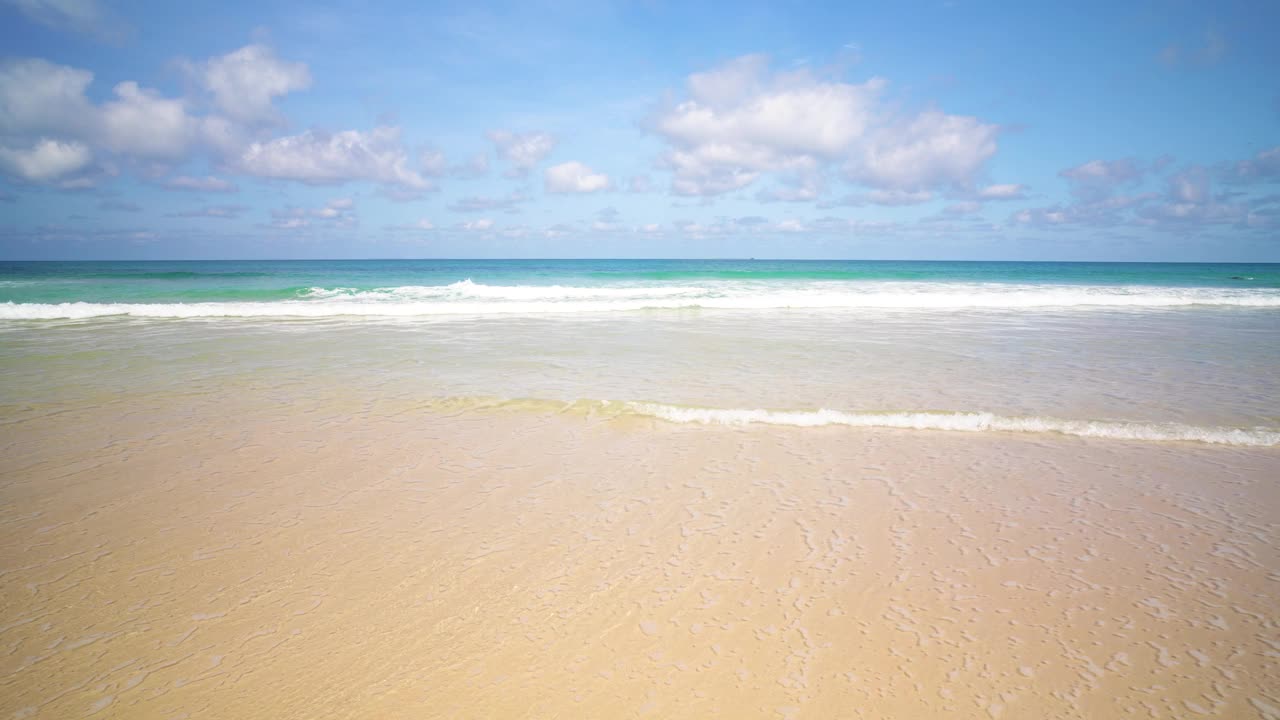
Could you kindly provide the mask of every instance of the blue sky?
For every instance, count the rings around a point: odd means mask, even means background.
[[[0,259],[386,257],[832,257],[846,258],[1280,261],[1280,3],[1170,2],[1076,4],[939,2],[809,4],[650,2],[391,3],[237,2],[198,4],[49,0],[0,0]]]

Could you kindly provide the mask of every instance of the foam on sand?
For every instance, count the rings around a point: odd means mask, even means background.
[[[984,412],[920,412],[854,413],[823,409],[814,411],[775,411],[759,409],[724,409],[684,407],[654,403],[628,402],[625,406],[634,412],[672,422],[737,426],[755,424],[803,427],[835,426],[870,427],[971,432],[1055,433],[1075,436],[1137,441],[1183,441],[1251,447],[1280,446],[1280,429],[1206,427],[1172,423],[1149,423],[1079,420],[1038,417],[1007,417]]]

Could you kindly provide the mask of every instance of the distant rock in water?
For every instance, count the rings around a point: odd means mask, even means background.
[[[1230,279],[1235,280],[1253,280],[1253,277],[1246,276],[1242,276],[1236,275],[1238,276],[1230,276],[1229,280]]]

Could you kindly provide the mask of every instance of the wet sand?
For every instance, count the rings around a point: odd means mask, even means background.
[[[1172,443],[1135,443],[1047,436],[876,430],[678,426],[651,420],[496,410],[449,412],[388,400],[211,396],[120,397],[96,407],[7,408],[0,447],[0,718],[431,718],[435,717],[1086,718],[1280,718],[1280,451]]]

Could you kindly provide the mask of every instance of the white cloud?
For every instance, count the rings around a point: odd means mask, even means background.
[[[93,79],[91,72],[51,63],[41,59],[28,58],[0,62],[0,135],[29,137],[47,135],[84,135],[91,127],[95,110],[84,94]]]
[[[1010,200],[1025,199],[1026,186],[1019,184],[995,184],[981,188],[977,193],[977,198],[981,200]]]
[[[663,110],[652,122],[652,128],[672,145],[660,163],[673,172],[672,192],[683,195],[716,195],[746,187],[765,173],[781,174],[793,190],[765,191],[768,199],[813,199],[820,195],[822,174],[832,164],[843,164],[847,177],[874,188],[916,191],[944,186],[967,186],[995,152],[998,127],[968,116],[955,116],[932,110],[905,117],[895,115],[881,97],[888,83],[879,77],[858,84],[820,78],[806,70],[770,73],[766,57],[746,55],[705,73],[692,74],[687,81],[687,98]]]
[[[890,190],[875,190],[865,195],[867,202],[878,205],[891,206],[905,206],[921,204],[931,201],[934,197],[934,193],[927,191],[909,191],[898,189]]]
[[[487,231],[493,228],[494,224],[493,220],[485,218],[464,222],[459,225],[460,229],[468,231]]]
[[[28,149],[13,149],[0,146],[0,168],[13,175],[31,182],[50,182],[84,169],[93,159],[88,147],[80,143],[43,139]]]
[[[963,186],[968,184],[997,149],[998,126],[984,123],[973,117],[948,115],[932,110],[921,113],[912,121],[881,128],[874,133],[846,169],[851,178],[875,187],[912,191],[941,186]]]
[[[210,175],[202,177],[184,176],[177,176],[170,178],[163,182],[163,186],[167,189],[184,191],[226,193],[236,192],[238,188],[235,184],[227,180]]]
[[[93,155],[112,154],[120,158],[142,162],[147,172],[156,173],[156,165],[186,160],[196,149],[210,149],[217,155],[235,158],[244,150],[251,128],[243,123],[249,119],[264,119],[272,113],[271,99],[299,86],[306,73],[305,65],[280,62],[263,46],[250,46],[200,66],[199,80],[209,79],[218,109],[235,115],[193,115],[186,99],[166,97],[133,81],[119,82],[113,89],[114,97],[96,106],[86,95],[93,73],[36,59],[19,59],[0,63],[0,135],[11,148],[43,139],[85,145]]]
[[[510,167],[506,174],[510,177],[523,177],[553,150],[558,142],[551,134],[539,132],[519,134],[503,130],[489,131],[487,136],[494,144],[499,155],[507,161]]]
[[[199,122],[187,114],[183,100],[162,98],[156,91],[142,88],[133,82],[122,82],[114,87],[115,98],[95,107],[84,94],[93,78],[92,73],[35,59],[23,59],[4,63],[0,68],[0,133],[11,147],[39,141],[44,160],[61,159],[57,166],[65,167],[72,157],[79,159],[78,168],[87,167],[95,152],[104,150],[129,158],[147,161],[177,161],[187,154],[199,131]]]
[[[196,122],[187,114],[183,100],[162,98],[157,92],[141,88],[132,81],[119,83],[114,89],[117,99],[104,104],[101,109],[101,138],[106,147],[117,153],[149,159],[177,160],[186,154],[197,129]]]
[[[590,193],[611,188],[611,182],[608,176],[601,173],[597,173],[587,166],[579,162],[570,161],[547,168],[544,174],[545,185],[548,192],[559,193]]]
[[[758,55],[736,59],[711,72],[694,74],[688,79],[689,98],[656,120],[656,130],[683,147],[717,150],[726,158],[741,157],[763,169],[786,163],[785,155],[837,155],[864,132],[871,118],[876,95],[885,83],[877,78],[861,85],[817,82],[804,75],[781,76],[771,83],[763,76],[768,61]]]
[[[246,173],[263,177],[293,180],[314,185],[335,184],[356,180],[361,180],[413,189],[426,189],[430,186],[419,173],[409,168],[409,156],[400,141],[400,130],[396,127],[378,127],[366,132],[351,130],[331,134],[315,131],[250,144],[236,163]]]
[[[200,81],[212,95],[215,106],[229,118],[245,124],[276,120],[276,111],[273,105],[274,99],[290,92],[307,88],[312,82],[307,64],[280,60],[268,46],[255,44],[244,47],[222,56],[210,59],[199,68]]]

